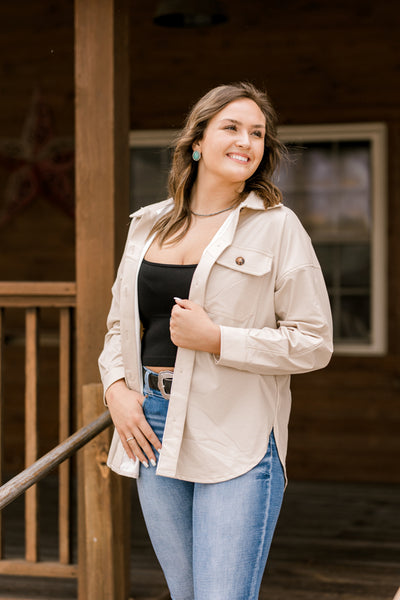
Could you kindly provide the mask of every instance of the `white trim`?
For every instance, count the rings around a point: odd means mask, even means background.
[[[144,147],[166,147],[172,144],[179,132],[178,128],[168,130],[132,130],[129,134],[129,146],[141,148]]]
[[[292,142],[329,141],[336,140],[352,140],[379,139],[386,134],[386,126],[382,123],[373,122],[369,123],[331,124],[280,126],[278,129],[279,138],[285,143]],[[157,130],[131,130],[129,134],[129,143],[130,147],[139,147],[166,146],[171,145],[179,133],[180,129],[161,129]]]
[[[278,136],[284,143],[291,142],[330,141],[367,140],[377,135],[379,136],[385,133],[387,127],[382,123],[372,122],[370,123],[326,124],[282,126],[278,128]]]
[[[280,126],[277,133],[284,143],[294,142],[301,143],[320,141],[350,141],[365,140],[371,143],[372,226],[371,241],[371,342],[367,344],[351,344],[335,343],[335,355],[381,355],[387,353],[387,283],[388,279],[387,270],[387,139],[386,126],[382,123],[372,122],[367,123],[333,124]],[[166,147],[172,144],[180,130],[135,130],[130,132],[129,139],[130,147]]]
[[[381,129],[371,133],[372,147],[371,151],[372,187],[372,218],[373,222],[372,237],[372,333],[371,353],[384,354],[387,350],[387,328],[388,300],[387,296],[388,278],[387,245],[387,134],[385,125],[381,125]]]

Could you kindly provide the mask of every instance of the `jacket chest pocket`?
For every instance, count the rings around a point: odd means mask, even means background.
[[[228,324],[225,319],[219,321],[218,316],[227,317],[229,322],[246,325],[249,318],[255,314],[260,299],[260,295],[265,293],[268,285],[274,285],[271,281],[273,258],[270,254],[257,250],[242,248],[238,246],[229,246],[220,256],[212,268],[208,282],[206,296],[206,310],[211,315],[215,315],[220,324]]]

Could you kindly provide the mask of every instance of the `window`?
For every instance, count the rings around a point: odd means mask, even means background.
[[[288,145],[290,160],[278,173],[278,184],[284,192],[285,203],[295,211],[310,235],[322,267],[331,302],[334,325],[335,352],[342,354],[383,354],[386,350],[386,150],[384,124],[326,125],[283,127],[280,132],[280,138]]]
[[[365,124],[296,126],[281,127],[279,132],[289,151],[289,160],[282,167],[276,177],[277,183],[284,193],[284,203],[296,212],[311,237],[323,271],[331,303],[334,325],[335,353],[356,355],[383,354],[386,350],[386,133],[384,124]],[[171,152],[169,148],[177,131],[140,131],[131,133],[131,210],[165,198]]]
[[[148,131],[143,130],[131,132],[130,137],[131,159],[130,177],[131,181],[130,192],[130,205],[132,212],[141,207],[167,198],[167,182],[171,159],[172,151],[170,147],[177,132],[176,130],[152,130]]]

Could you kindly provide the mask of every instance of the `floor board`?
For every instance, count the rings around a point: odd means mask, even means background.
[[[292,482],[288,486],[260,595],[261,600],[392,600],[400,584],[400,486],[360,484],[347,484]],[[131,594],[134,600],[167,600],[168,594],[164,579],[149,542],[143,521],[138,510],[136,494],[133,487],[132,500],[134,506],[132,522]],[[76,598],[76,582],[72,580],[55,580],[6,576],[0,577],[0,599],[5,600],[36,600],[40,599],[71,600]],[[22,502],[5,511],[6,531],[6,551],[9,557],[20,557],[23,543]],[[49,558],[56,547],[51,507],[56,503],[49,503],[42,520],[42,534],[43,556]]]

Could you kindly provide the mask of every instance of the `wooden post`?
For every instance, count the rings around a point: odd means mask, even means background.
[[[84,496],[86,519],[86,538],[85,543],[87,575],[87,595],[85,600],[118,600],[128,597],[127,580],[121,576],[119,565],[126,563],[126,551],[122,544],[115,544],[115,540],[123,538],[123,531],[129,529],[129,514],[127,510],[129,503],[129,495],[125,493],[126,488],[122,478],[112,473],[106,464],[108,449],[111,438],[111,432],[109,427],[86,445],[83,450]],[[102,386],[98,384],[84,385],[83,392],[83,415],[86,425],[103,413],[104,409],[102,394]],[[119,514],[121,518],[115,520],[115,514]]]
[[[25,368],[25,463],[26,467],[34,463],[38,457],[38,400],[37,396],[38,378],[38,322],[39,310],[36,308],[26,308],[26,345]],[[25,500],[25,535],[26,543],[25,556],[27,561],[36,562],[38,559],[38,487],[35,485],[26,491]]]
[[[82,424],[82,386],[99,380],[97,360],[103,344],[106,317],[111,299],[111,288],[127,230],[129,194],[129,0],[75,0],[76,164],[76,259],[77,293],[77,379],[78,425]],[[79,545],[79,573],[78,596],[83,600],[89,597],[86,585],[84,514],[82,470],[78,476],[78,514],[80,538]],[[109,541],[113,547],[123,547],[124,556],[129,558],[129,528],[121,528],[121,538]],[[121,560],[119,578],[128,578],[127,563]],[[114,511],[114,519],[121,519],[122,515]],[[105,564],[102,573],[109,567]]]
[[[4,413],[3,408],[4,404],[3,399],[3,372],[4,350],[4,309],[0,305],[0,487],[3,482],[3,433],[4,421],[3,417]],[[3,527],[2,514],[0,510],[0,561],[3,557],[3,547],[4,543],[3,536]]]
[[[71,309],[67,307],[60,309],[60,322],[59,326],[60,336],[59,367],[59,442],[61,443],[70,435],[71,411]],[[70,496],[71,498],[70,483],[70,461],[68,460],[61,464],[59,468],[59,559],[62,564],[69,564],[71,560],[71,524],[70,519],[71,507]]]

